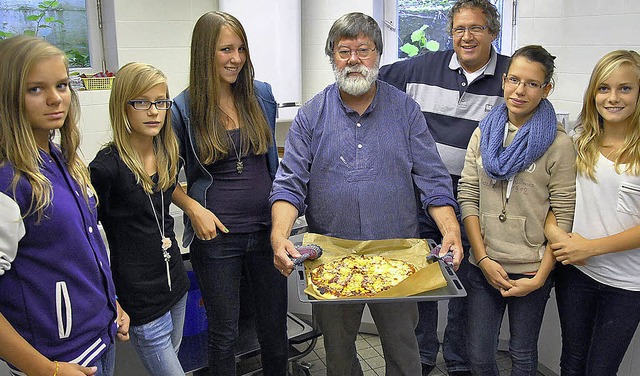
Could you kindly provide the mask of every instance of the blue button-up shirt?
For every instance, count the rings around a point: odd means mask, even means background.
[[[403,92],[381,81],[377,81],[377,92],[368,109],[361,115],[343,104],[336,84],[330,85],[305,104],[299,111],[290,128],[285,145],[285,154],[277,173],[270,196],[270,203],[283,199],[295,206],[301,215],[305,214],[311,232],[354,240],[365,240],[418,237],[417,212],[431,206],[457,206],[452,194],[451,179],[438,153],[419,106]]]

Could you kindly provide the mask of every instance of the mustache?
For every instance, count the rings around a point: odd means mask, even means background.
[[[372,70],[368,68],[361,64],[358,65],[354,66],[347,66],[342,70],[343,74],[355,73],[359,73],[365,75],[370,72]]]

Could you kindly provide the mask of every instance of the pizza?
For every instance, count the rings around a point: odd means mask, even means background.
[[[388,289],[396,285],[409,276],[416,272],[415,266],[402,260],[391,259],[379,256],[352,255],[333,260],[315,267],[310,273],[311,280],[317,291],[324,297],[329,299],[346,297],[371,296]]]

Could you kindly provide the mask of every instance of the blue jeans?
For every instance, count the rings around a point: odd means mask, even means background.
[[[150,375],[182,376],[184,373],[177,356],[182,338],[184,324],[187,294],[185,294],[171,309],[160,317],[146,324],[130,327],[131,344],[138,354]]]
[[[469,342],[468,350],[473,374],[479,376],[489,375],[498,376],[499,372],[495,358],[497,351],[500,329],[505,309],[508,309],[509,325],[510,330],[509,349],[512,365],[511,376],[535,376],[537,372],[538,358],[537,344],[545,307],[553,284],[551,275],[542,287],[523,297],[503,298],[499,291],[489,284],[485,278],[480,268],[471,265],[468,282]],[[529,278],[530,276],[519,274],[508,274],[511,279]]]
[[[580,375],[597,376],[607,376],[616,374],[640,321],[640,292],[620,289],[597,282],[573,266],[559,265],[556,271],[556,297],[561,326],[562,336],[561,375],[566,376]]]
[[[97,371],[93,376],[113,376],[115,369],[115,363],[116,347],[114,343],[110,343],[104,353],[92,364],[88,365],[97,367]]]
[[[270,232],[265,230],[246,234],[220,233],[213,239],[209,241],[194,240],[190,248],[191,260],[203,297],[208,321],[208,341],[209,371],[211,375],[235,376],[236,372],[234,343],[239,336],[238,324],[240,312],[240,288],[241,276],[245,277],[252,293],[250,298],[255,312],[256,330],[260,348],[264,376],[286,376],[288,357],[287,316],[287,279],[274,267],[273,260],[274,255],[270,243]]]
[[[450,299],[448,303],[447,323],[444,334],[443,345],[443,353],[448,371],[470,371],[467,350],[467,297]],[[440,345],[437,334],[438,320],[438,302],[418,302],[419,321],[415,331],[420,351],[421,362],[430,365],[435,365]],[[462,284],[466,289],[468,271],[471,266],[468,260],[470,247],[463,224],[458,217],[461,228],[462,242],[464,250],[464,258],[456,274]],[[420,214],[420,238],[431,239],[437,243],[441,243],[442,237],[436,225],[430,217]]]

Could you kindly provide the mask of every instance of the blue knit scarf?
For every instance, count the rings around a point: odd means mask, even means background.
[[[484,168],[489,177],[496,180],[507,180],[527,168],[535,161],[542,156],[554,141],[556,134],[557,123],[555,110],[550,102],[546,99],[542,99],[533,116],[520,128],[511,144],[505,148],[503,145],[505,126],[508,120],[508,110],[504,103],[493,108],[489,113],[479,124],[481,130],[480,149]]]

